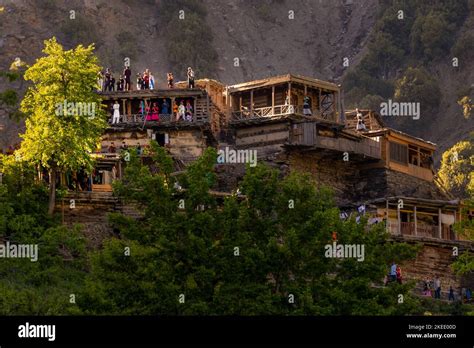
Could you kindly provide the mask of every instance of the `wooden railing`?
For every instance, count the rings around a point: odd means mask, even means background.
[[[151,120],[151,116],[150,114],[147,121],[147,115],[139,114],[132,114],[130,115],[120,115],[119,124],[138,123],[144,124],[146,119],[146,124],[150,122],[154,123],[157,122],[162,123],[181,122],[185,123],[189,123],[196,122],[196,117],[193,115],[191,120],[184,119],[182,118],[178,121],[176,121],[176,116],[172,114],[159,114],[159,120]],[[113,117],[110,117],[109,124],[113,124]]]
[[[250,109],[246,108],[242,110],[232,112],[232,119],[235,121],[253,119],[257,118],[272,117],[294,114],[300,115],[304,115],[302,106],[290,105],[277,105],[275,106],[270,106],[258,108]],[[318,110],[312,110],[312,116],[318,118],[335,121],[332,114],[328,115],[321,115]]]
[[[435,225],[430,225],[426,224],[418,223],[416,227],[416,235],[415,232],[415,222],[400,222],[400,229],[401,235],[416,236],[418,237],[433,238],[439,239],[439,226]],[[455,236],[447,225],[442,225],[442,230],[441,239],[452,240],[456,240]],[[398,222],[390,222],[388,228],[389,232],[394,235],[398,235]]]

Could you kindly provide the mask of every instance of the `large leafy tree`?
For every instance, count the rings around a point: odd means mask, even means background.
[[[127,168],[123,181],[115,184],[115,192],[127,201],[135,203],[144,216],[138,220],[115,214],[110,218],[119,235],[106,243],[104,248],[93,256],[86,292],[80,298],[79,305],[85,312],[94,314],[243,315],[277,314],[284,315],[316,314],[321,315],[342,315],[401,314],[414,311],[416,302],[408,293],[411,285],[375,286],[381,284],[389,263],[393,260],[400,262],[414,255],[415,249],[401,243],[389,243],[383,226],[369,228],[362,219],[360,224],[353,219],[341,221],[328,189],[318,189],[309,177],[296,172],[282,179],[278,172],[265,166],[249,167],[240,189],[244,195],[233,195],[222,200],[209,192],[214,183],[213,167],[216,161],[215,150],[210,149],[181,176],[172,175],[172,164],[162,148],[153,145],[152,150],[155,165],[150,169],[133,156]],[[365,249],[364,261],[359,262],[353,258],[338,259],[325,257],[325,246],[332,243],[336,231],[338,243],[363,244]],[[406,295],[404,303],[398,304],[398,294]]]
[[[77,313],[77,308],[71,299],[71,295],[77,294],[83,283],[85,273],[86,259],[85,239],[81,236],[78,228],[69,229],[64,226],[58,226],[59,222],[47,215],[48,199],[48,193],[46,188],[35,180],[35,169],[33,165],[24,161],[18,161],[12,156],[0,155],[0,172],[3,173],[0,188],[0,239],[2,243],[38,245],[37,260],[32,262],[29,258],[2,258],[0,265],[0,315],[60,315]]]
[[[29,67],[24,74],[25,79],[32,82],[21,104],[21,109],[27,116],[25,133],[21,135],[23,139],[19,153],[26,160],[49,170],[50,175],[49,214],[53,213],[55,204],[56,176],[58,171],[85,169],[90,171],[93,166],[93,160],[90,154],[95,150],[98,141],[106,125],[104,113],[100,106],[101,100],[94,90],[98,73],[100,69],[97,58],[93,53],[94,45],[84,47],[80,45],[70,50],[66,50],[53,38],[45,41],[44,56],[36,60],[35,64]]]

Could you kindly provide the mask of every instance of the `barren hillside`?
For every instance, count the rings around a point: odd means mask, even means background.
[[[348,70],[357,65],[366,52],[373,27],[380,15],[381,4],[375,0],[220,0],[203,0],[197,5],[200,9],[198,16],[205,29],[195,43],[198,52],[193,53],[199,57],[199,47],[216,55],[215,64],[209,63],[210,76],[227,83],[234,83],[276,74],[292,73],[312,76],[341,83]],[[166,72],[176,66],[170,61],[170,34],[182,31],[184,36],[193,34],[183,24],[194,14],[185,7],[185,21],[179,19],[179,14],[174,12],[174,17],[166,11],[169,3],[164,0],[85,0],[81,1],[23,0],[0,0],[0,7],[4,7],[0,24],[0,70],[6,70],[17,56],[30,64],[40,55],[44,39],[56,36],[67,48],[80,43],[96,42],[98,54],[104,67],[111,66],[113,70],[120,71],[124,57],[130,57],[133,74],[149,67],[162,87]],[[468,134],[474,124],[473,120],[465,120],[456,102],[460,90],[470,87],[473,75],[472,61],[463,61],[467,66],[461,72],[449,67],[451,57],[434,60],[427,68],[436,77],[443,93],[438,113],[433,115],[428,127],[405,120],[398,121],[398,126],[407,131],[436,142],[444,150]],[[0,121],[4,126],[0,139],[0,147],[4,148],[17,140],[16,136],[21,127],[10,120],[3,114]],[[187,54],[185,48],[177,53],[183,65],[198,65],[197,74],[201,78],[199,65],[205,66],[207,54],[199,64]],[[471,21],[466,20],[460,32],[473,31]],[[349,67],[343,67],[342,62],[345,57],[349,58]],[[173,36],[173,44],[179,44],[181,37]],[[175,76],[182,77],[183,71],[175,71]],[[18,82],[15,87],[20,89],[25,86]],[[187,0],[177,0],[178,6]],[[2,80],[0,90],[6,85]],[[72,10],[75,18],[71,19]]]

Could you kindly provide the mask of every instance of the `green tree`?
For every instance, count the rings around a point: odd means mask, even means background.
[[[459,142],[443,153],[441,162],[441,166],[438,174],[444,185],[455,197],[464,198],[472,197],[474,190],[474,154],[473,135],[470,139]]]
[[[97,58],[93,55],[94,45],[84,47],[80,45],[73,49],[65,51],[55,38],[45,41],[44,56],[40,58],[30,67],[25,71],[25,79],[34,83],[29,87],[21,105],[21,109],[27,116],[25,133],[21,135],[23,139],[19,153],[27,161],[48,169],[50,173],[50,195],[48,212],[52,214],[54,210],[56,193],[56,171],[77,170],[84,168],[90,171],[93,167],[93,160],[90,154],[96,149],[97,143],[106,125],[104,113],[101,107],[101,100],[94,90],[100,68],[97,63]],[[86,107],[88,111],[81,110],[79,106]]]
[[[436,80],[430,76],[428,72],[421,68],[417,68],[409,67],[404,73],[402,77],[395,82],[395,99],[402,102],[411,101],[415,101],[420,102],[422,110],[431,110],[435,109],[440,105],[441,93]]]
[[[53,315],[78,314],[77,307],[71,301],[70,294],[78,294],[80,289],[83,285],[86,263],[85,242],[77,226],[70,230],[62,226],[58,226],[58,221],[52,219],[47,213],[48,201],[48,193],[46,188],[35,180],[35,169],[29,162],[16,160],[13,156],[0,155],[0,170],[3,174],[0,186],[0,239],[2,243],[38,245],[36,261],[23,258],[2,258],[0,265],[0,315]]]
[[[381,284],[389,263],[393,260],[401,262],[415,255],[415,249],[402,243],[388,243],[385,229],[381,226],[370,228],[364,222],[358,223],[353,219],[341,221],[330,191],[324,188],[318,189],[309,176],[296,173],[282,179],[278,172],[262,165],[248,169],[240,188],[244,195],[232,195],[219,202],[217,197],[209,193],[215,182],[213,168],[216,161],[216,152],[211,148],[181,175],[172,175],[172,163],[161,148],[153,144],[152,151],[157,172],[152,172],[133,156],[126,170],[124,180],[115,184],[115,192],[126,201],[135,203],[143,213],[143,219],[136,220],[117,214],[111,215],[111,222],[120,233],[120,237],[109,240],[103,250],[96,252],[92,260],[90,275],[79,305],[86,313],[99,314],[230,315],[251,315],[274,314],[286,315],[315,314],[337,315],[402,314],[417,311],[417,302],[408,294],[411,284],[375,287]],[[365,249],[364,260],[327,258],[325,254],[326,245],[332,244],[333,232],[337,232],[338,243],[363,244]],[[404,304],[397,304],[398,293],[406,295]],[[180,303],[180,295],[184,295],[184,303]]]

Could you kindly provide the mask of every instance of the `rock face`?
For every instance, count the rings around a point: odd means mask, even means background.
[[[275,1],[221,0],[202,0],[207,12],[206,21],[211,30],[213,46],[217,53],[217,69],[212,77],[226,84],[231,84],[274,75],[292,73],[315,77],[340,83],[349,69],[342,66],[342,58],[349,58],[350,67],[356,66],[364,55],[381,3],[375,0],[345,1],[283,0]],[[165,87],[165,75],[171,67],[168,61],[169,52],[164,49],[167,37],[163,33],[158,11],[161,1],[116,0],[58,1],[6,0],[1,3],[5,8],[0,18],[0,70],[6,70],[17,56],[31,65],[40,55],[44,40],[56,36],[68,49],[79,40],[97,42],[97,53],[103,66],[111,66],[115,72],[121,71],[124,56],[130,57],[133,74],[149,67],[154,74],[158,86]],[[419,123],[402,122],[401,127],[411,127],[409,132],[440,144],[440,153],[467,135],[474,124],[474,118],[465,121],[456,102],[458,91],[468,87],[465,82],[472,80],[474,69],[464,68],[470,76],[461,76],[446,67],[446,61],[442,59],[428,68],[439,78],[443,93],[439,114],[432,115],[431,129],[417,129]],[[22,127],[7,119],[0,109],[0,124],[6,125],[0,136],[0,148],[6,149],[9,145],[18,141],[17,134]],[[18,82],[12,86],[22,91],[25,86]],[[466,22],[461,31],[473,31]],[[177,79],[184,77],[183,72],[174,72]],[[130,38],[129,42],[118,42],[123,37]],[[5,85],[5,81],[0,79],[0,91]],[[75,11],[75,19],[71,19],[70,11]],[[472,66],[473,62],[463,62],[459,63]],[[235,58],[239,58],[239,65],[235,66]],[[439,126],[448,123],[449,127]]]
[[[377,198],[395,196],[403,196],[429,199],[448,200],[450,199],[437,187],[435,183],[421,179],[399,172],[385,168],[372,168],[359,171],[355,186],[355,195],[360,197],[360,201],[369,201]]]
[[[455,256],[453,256],[453,247],[456,246],[461,250],[466,247],[466,245],[454,242],[449,243],[443,242],[430,241],[423,244],[415,260],[409,261],[401,265],[403,278],[406,280],[416,280],[416,290],[422,292],[424,286],[423,281],[433,281],[437,275],[441,282],[442,298],[447,300],[450,286],[452,286],[458,299],[462,287],[474,289],[474,279],[471,277],[464,277],[456,276],[451,268],[451,264],[455,261]],[[408,241],[402,238],[399,238],[400,241]]]

